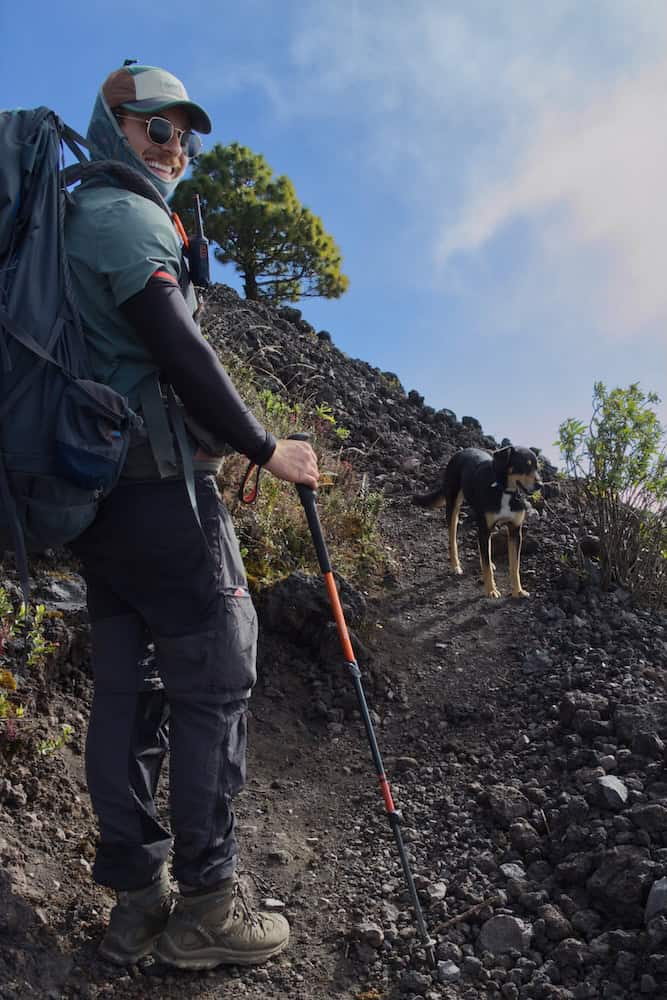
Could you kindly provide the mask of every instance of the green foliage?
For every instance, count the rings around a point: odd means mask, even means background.
[[[332,454],[316,440],[315,429],[311,426],[311,433],[324,471],[318,493],[318,509],[332,562],[337,571],[358,584],[371,584],[391,563],[391,555],[382,544],[379,528],[383,499],[382,493],[363,493],[359,479],[350,463],[339,455]],[[258,499],[253,506],[237,505],[228,497],[244,554],[244,560],[251,587],[255,590],[272,583],[297,570],[318,574],[319,570],[313,545],[305,517],[294,486],[267,475],[262,477]]]
[[[194,231],[192,207],[194,194],[199,194],[208,238],[217,245],[214,256],[224,264],[231,263],[242,277],[246,297],[255,300],[265,298],[275,304],[299,299],[306,296],[339,297],[348,289],[349,279],[341,273],[342,257],[334,240],[325,230],[321,219],[300,203],[291,181],[285,175],[274,178],[271,168],[262,156],[237,143],[226,146],[216,144],[211,151],[199,157],[193,168],[192,178],[180,185],[173,199],[173,207],[182,217],[190,231]]]
[[[56,644],[47,641],[44,635],[44,621],[46,614],[46,607],[42,604],[36,604],[31,617],[25,604],[22,604],[17,615],[17,625],[25,631],[27,653],[26,660],[27,665],[33,667],[40,667],[44,665],[48,656],[56,650]]]
[[[270,389],[262,389],[258,397],[264,413],[266,417],[277,430],[281,437],[292,432],[297,422],[302,409],[301,404],[290,402],[284,397]]]
[[[371,585],[392,565],[393,554],[382,542],[380,530],[382,495],[368,492],[363,477],[353,465],[354,448],[347,451],[344,442],[350,431],[340,425],[331,405],[306,398],[292,400],[284,389],[282,393],[257,386],[252,372],[244,361],[229,351],[222,360],[241,395],[264,425],[279,439],[297,432],[307,432],[318,456],[321,474],[318,496],[318,509],[334,568],[356,584]],[[304,513],[293,484],[283,482],[268,474],[261,475],[258,499],[251,506],[239,503],[237,492],[246,470],[247,460],[237,454],[225,459],[220,478],[220,485],[235,524],[250,585],[255,590],[272,583],[299,569],[316,574],[320,572]]]
[[[344,441],[348,439],[351,431],[343,426],[338,424],[332,408],[329,404],[322,402],[315,407],[315,415],[318,421],[323,425],[331,424],[331,429],[339,441]]]
[[[16,705],[13,696],[17,688],[17,681],[15,675],[8,667],[9,657],[9,648],[15,633],[15,614],[13,605],[5,589],[0,586],[0,720],[15,717],[20,706]]]
[[[72,726],[68,724],[61,724],[61,734],[55,738],[50,738],[40,741],[37,748],[38,752],[42,755],[51,755],[70,741],[74,731]]]
[[[593,526],[600,539],[600,563],[603,585],[617,583],[626,587],[647,603],[662,607],[667,599],[667,457],[665,453],[665,432],[652,408],[660,400],[655,393],[644,393],[637,383],[608,391],[601,381],[594,385],[592,416],[588,424],[570,417],[560,425],[557,443],[564,458],[566,473],[573,478],[581,513]]]
[[[379,373],[384,382],[392,389],[399,392],[404,393],[403,387],[398,377],[395,373],[389,371],[385,371]]]
[[[315,413],[320,420],[333,424],[336,422],[332,408],[329,404],[322,402],[315,407]]]
[[[21,705],[15,705],[12,700],[9,693],[16,691],[17,685],[16,679],[14,675],[10,670],[4,668],[0,670],[0,720],[15,717],[22,717],[25,711]]]
[[[38,604],[32,609],[21,603],[16,609],[4,587],[0,587],[0,720],[24,718],[26,708],[17,702],[19,683],[14,670],[9,668],[19,659],[29,667],[38,669],[44,665],[49,655],[55,651],[56,645],[45,638],[44,630],[47,613],[44,604]]]

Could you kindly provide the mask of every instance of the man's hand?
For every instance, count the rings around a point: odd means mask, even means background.
[[[305,485],[314,490],[317,488],[319,474],[317,458],[313,449],[307,441],[288,439],[280,439],[277,443],[274,453],[264,467],[278,478],[286,481]]]

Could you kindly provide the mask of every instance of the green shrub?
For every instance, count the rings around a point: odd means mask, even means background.
[[[68,724],[62,724],[60,728],[60,734],[56,737],[44,739],[39,742],[37,749],[38,753],[44,756],[49,756],[55,753],[59,749],[67,744],[71,739],[74,733],[73,727]]]
[[[25,716],[25,707],[20,701],[20,679],[17,675],[17,667],[40,668],[44,666],[49,655],[55,651],[56,645],[46,640],[44,629],[47,612],[43,604],[27,607],[22,603],[15,607],[6,590],[0,586],[0,720],[21,719]]]
[[[355,466],[356,451],[346,446],[349,430],[340,424],[331,406],[311,398],[305,393],[296,400],[276,378],[276,390],[260,386],[248,362],[230,351],[221,358],[240,393],[264,425],[279,439],[299,431],[308,433],[318,457],[321,475],[318,497],[318,510],[334,568],[353,582],[368,585],[381,578],[392,561],[392,554],[382,543],[379,524],[383,495],[367,491],[363,472]],[[225,459],[220,477],[220,486],[235,523],[250,584],[255,589],[272,583],[297,570],[318,573],[319,569],[308,527],[295,487],[267,474],[261,476],[258,500],[252,505],[241,504],[237,495],[248,462],[236,453]]]
[[[600,566],[603,586],[618,584],[628,589],[641,601],[655,607],[663,607],[667,600],[667,457],[665,453],[665,431],[652,408],[659,400],[655,393],[644,393],[636,383],[608,391],[601,381],[594,386],[592,415],[588,425],[571,417],[560,425],[558,445],[564,458],[566,474],[572,478],[574,493],[582,518],[592,525],[600,540]]]

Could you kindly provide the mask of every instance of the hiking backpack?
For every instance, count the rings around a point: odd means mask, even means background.
[[[123,186],[153,200],[170,212],[158,191],[137,171],[116,161],[89,162],[82,150],[86,142],[46,106],[33,109],[0,112],[0,551],[13,548],[25,599],[29,593],[27,554],[69,543],[93,522],[99,503],[116,484],[126,456],[131,430],[139,421],[122,395],[93,379],[81,322],[71,286],[64,240],[64,220],[69,184],[103,173],[117,175]],[[64,167],[64,147],[70,148],[79,163]]]

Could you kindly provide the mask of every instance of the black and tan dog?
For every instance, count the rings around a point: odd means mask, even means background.
[[[427,508],[446,506],[446,521],[448,529],[450,566],[455,574],[463,573],[459,560],[457,541],[457,532],[460,509],[464,500],[472,507],[477,521],[479,550],[482,575],[486,595],[492,599],[500,596],[494,577],[494,566],[491,559],[491,532],[497,524],[507,524],[509,571],[512,597],[528,597],[529,593],[522,588],[519,574],[522,528],[528,506],[520,494],[520,490],[531,493],[542,485],[539,476],[537,455],[528,448],[509,446],[491,453],[475,448],[466,448],[454,454],[445,469],[439,484],[430,493],[413,495],[412,500],[416,505]]]

